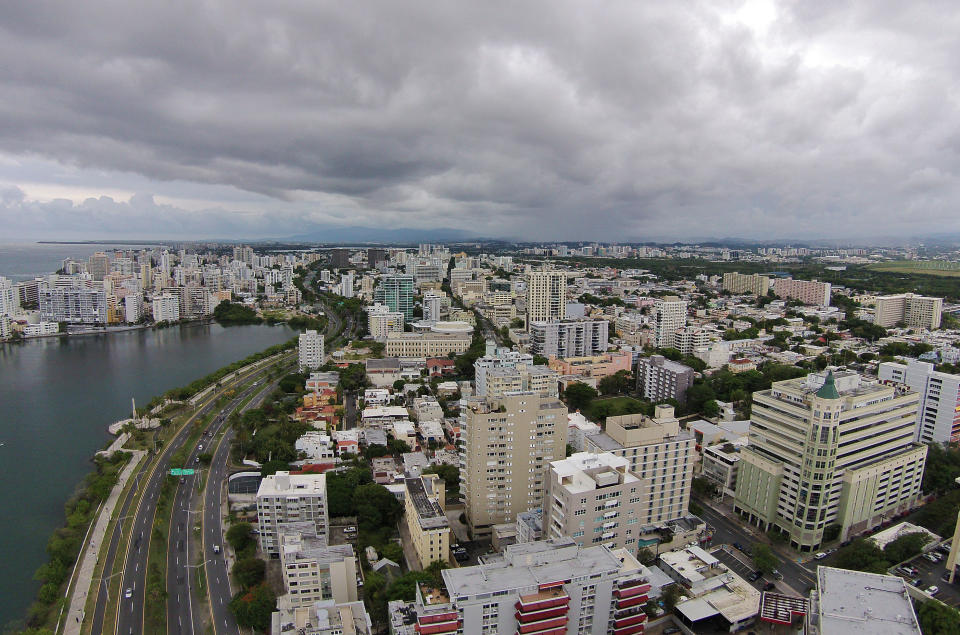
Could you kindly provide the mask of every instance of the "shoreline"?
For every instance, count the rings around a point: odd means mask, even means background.
[[[177,322],[162,325],[155,324],[131,325],[112,327],[96,327],[84,330],[61,332],[45,335],[22,336],[18,341],[12,338],[0,340],[0,344],[9,343],[23,343],[28,341],[46,339],[66,337],[80,337],[100,335],[108,335],[143,330],[163,330],[175,327],[203,325],[216,323],[225,328],[233,326],[245,326],[249,324],[241,323],[225,323],[219,322],[212,317],[187,320],[181,320]],[[255,323],[269,326],[288,325],[287,321],[270,323],[266,321]]]

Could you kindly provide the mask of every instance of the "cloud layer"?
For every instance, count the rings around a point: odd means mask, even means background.
[[[65,229],[86,219],[89,228],[136,234],[177,231],[184,221],[215,236],[297,233],[312,223],[469,229],[481,235],[542,239],[744,236],[829,237],[960,230],[957,180],[960,113],[957,102],[960,16],[949,3],[586,2],[188,2],[5,3],[0,12],[0,179],[8,188],[0,209],[4,222],[29,214],[33,226]],[[44,185],[155,193],[170,205],[143,194],[119,203],[102,197],[43,200]]]

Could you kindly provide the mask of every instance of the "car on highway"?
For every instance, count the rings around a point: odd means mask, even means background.
[[[771,573],[772,576],[777,580],[783,580],[783,575],[776,569],[774,569]]]
[[[214,553],[220,553],[220,546],[216,544],[214,546],[213,544],[213,549]]]
[[[128,599],[132,598],[132,588],[127,588],[124,593],[124,599]]]

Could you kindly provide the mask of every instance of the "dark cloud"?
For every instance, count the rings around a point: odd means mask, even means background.
[[[50,232],[87,220],[88,228],[170,232],[182,225],[221,236],[324,223],[464,228],[486,235],[552,239],[742,236],[858,236],[868,227],[883,227],[879,234],[960,229],[956,210],[960,110],[956,106],[959,14],[948,3],[572,2],[186,2],[6,2],[0,10],[0,153],[73,166],[70,183],[54,173],[34,179],[61,185],[113,181],[114,189],[163,191],[168,198],[208,198],[212,204],[191,210],[144,200],[2,201],[8,217],[27,207]],[[0,162],[0,180],[30,189]]]

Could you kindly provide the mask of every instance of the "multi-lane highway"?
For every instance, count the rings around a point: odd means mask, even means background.
[[[167,473],[169,457],[187,441],[192,431],[193,421],[208,414],[216,408],[217,397],[213,397],[191,418],[191,422],[184,426],[164,450],[160,459],[150,470],[147,482],[143,489],[144,493],[136,507],[130,540],[125,553],[121,579],[121,596],[118,602],[115,633],[127,635],[144,632],[144,615],[146,596],[146,584],[150,538],[155,516],[158,496]],[[265,373],[274,367],[269,364],[245,376],[240,381],[248,381]],[[92,632],[102,632],[104,614],[99,609],[95,618]],[[248,394],[238,397],[220,412],[232,410]],[[105,603],[106,596],[101,590],[101,596],[98,600],[98,608]],[[150,589],[157,595],[162,595],[163,589]],[[119,540],[119,532],[115,531],[114,540]],[[103,571],[110,571],[112,560]],[[176,525],[170,528],[176,532]],[[128,509],[129,503],[123,508]]]

